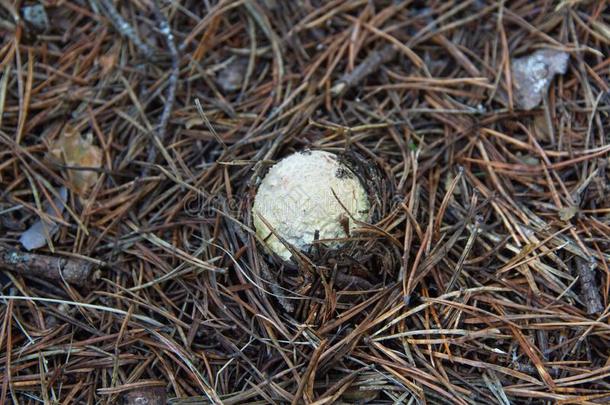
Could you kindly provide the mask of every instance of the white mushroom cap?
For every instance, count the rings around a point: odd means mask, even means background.
[[[252,210],[254,226],[259,237],[264,241],[267,248],[285,260],[289,260],[292,255],[284,245],[270,230],[261,217],[270,225],[279,236],[299,250],[304,251],[311,246],[317,231],[319,240],[342,238],[347,238],[346,229],[351,230],[357,226],[354,220],[364,221],[368,218],[369,204],[366,191],[356,175],[346,166],[340,162],[335,154],[322,151],[306,151],[290,155],[272,166],[260,185],[255,198]],[[337,248],[342,244],[339,240],[325,243],[328,247]]]

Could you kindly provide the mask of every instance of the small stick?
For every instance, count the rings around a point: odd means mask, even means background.
[[[588,262],[577,256],[575,260],[581,288],[581,293],[584,299],[588,314],[593,314],[602,312],[605,308],[602,304],[599,290],[595,278],[595,269],[597,265],[596,261],[593,259]]]
[[[331,93],[336,96],[342,94],[350,88],[358,84],[370,74],[377,70],[381,65],[392,60],[396,54],[396,49],[394,45],[387,45],[380,49],[373,51],[352,71],[343,75],[331,89]]]
[[[167,45],[171,59],[171,69],[168,81],[166,99],[159,121],[157,128],[157,133],[151,134],[155,137],[162,143],[165,137],[167,127],[174,104],[175,100],[178,81],[180,61],[178,50],[175,44],[174,36],[166,16],[161,12],[158,0],[154,0],[153,9],[159,27],[159,31],[163,36]],[[157,153],[157,149],[154,145],[150,148],[146,162],[153,164],[156,159]],[[150,166],[146,165],[142,174],[142,178],[146,176]]]
[[[176,46],[174,36],[166,16],[161,11],[159,1],[155,0],[153,3],[153,9],[160,33],[164,38],[168,48],[171,61],[171,69],[168,81],[166,98],[156,131],[152,135],[158,143],[163,143],[166,134],[166,130],[175,101],[179,72],[180,59],[178,50]],[[125,20],[114,6],[110,0],[101,0],[105,13],[121,34],[131,40],[141,53],[148,59],[151,60],[157,51],[139,37],[132,26]],[[156,160],[157,154],[157,149],[153,138],[153,145],[150,147],[147,158],[147,162],[151,164]],[[151,165],[145,165],[141,176],[146,178]]]
[[[144,56],[149,60],[155,52],[151,46],[150,46],[139,37],[132,26],[126,21],[114,6],[111,0],[101,0],[101,4],[107,16],[120,34],[132,41],[133,43]]]
[[[85,285],[99,277],[99,272],[94,270],[94,264],[85,260],[75,258],[59,257],[36,254],[23,252],[0,245],[0,268],[30,277],[40,277],[53,280],[64,280],[69,283],[81,286]]]

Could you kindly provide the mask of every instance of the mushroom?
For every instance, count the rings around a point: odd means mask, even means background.
[[[339,240],[348,237],[359,221],[366,221],[369,213],[369,202],[365,188],[353,171],[339,160],[338,156],[330,152],[316,150],[295,153],[281,160],[269,169],[259,187],[252,207],[253,223],[257,234],[263,242],[266,249],[286,261],[291,260],[292,254],[285,242],[300,251],[306,251],[318,238],[328,247],[334,249],[341,247],[345,241]]]

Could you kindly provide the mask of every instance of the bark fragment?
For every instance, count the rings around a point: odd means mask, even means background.
[[[601,301],[600,293],[595,278],[595,271],[597,264],[594,259],[588,262],[579,257],[578,256],[575,260],[581,288],[581,294],[586,306],[588,315],[603,312],[604,307]]]
[[[93,263],[80,259],[74,258],[60,257],[28,253],[0,245],[0,268],[27,276],[32,277],[40,277],[53,280],[64,280],[69,283],[81,286],[85,285],[99,277],[99,275]]]

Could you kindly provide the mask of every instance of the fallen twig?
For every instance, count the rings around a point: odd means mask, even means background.
[[[581,288],[582,296],[586,306],[588,315],[602,312],[604,308],[602,304],[599,289],[595,277],[595,271],[597,264],[595,260],[586,261],[580,257],[576,257],[575,260]]]
[[[99,0],[106,15],[110,20],[120,34],[130,40],[146,58],[151,58],[155,53],[154,49],[139,37],[134,29],[121,15],[110,0]]]
[[[40,277],[53,280],[64,280],[69,283],[77,285],[83,286],[99,278],[99,272],[95,270],[95,264],[82,259],[50,256],[39,254],[28,253],[13,249],[0,245],[0,268],[30,277]]]
[[[151,135],[157,137],[159,142],[162,142],[165,136],[167,125],[174,105],[179,72],[179,57],[178,50],[175,44],[174,36],[168,21],[164,14],[161,12],[158,0],[154,0],[153,7],[155,16],[159,25],[159,30],[166,42],[171,59],[171,71],[168,79],[166,99],[163,108],[156,131],[157,132]],[[155,145],[151,145],[147,159],[147,163],[152,163],[156,160],[157,150]],[[151,165],[144,166],[142,177],[145,177]]]
[[[392,60],[396,54],[396,47],[393,45],[387,45],[382,48],[371,52],[354,70],[343,75],[331,89],[331,93],[336,96],[342,94],[350,88],[360,83],[362,80],[375,71],[383,64]]]

